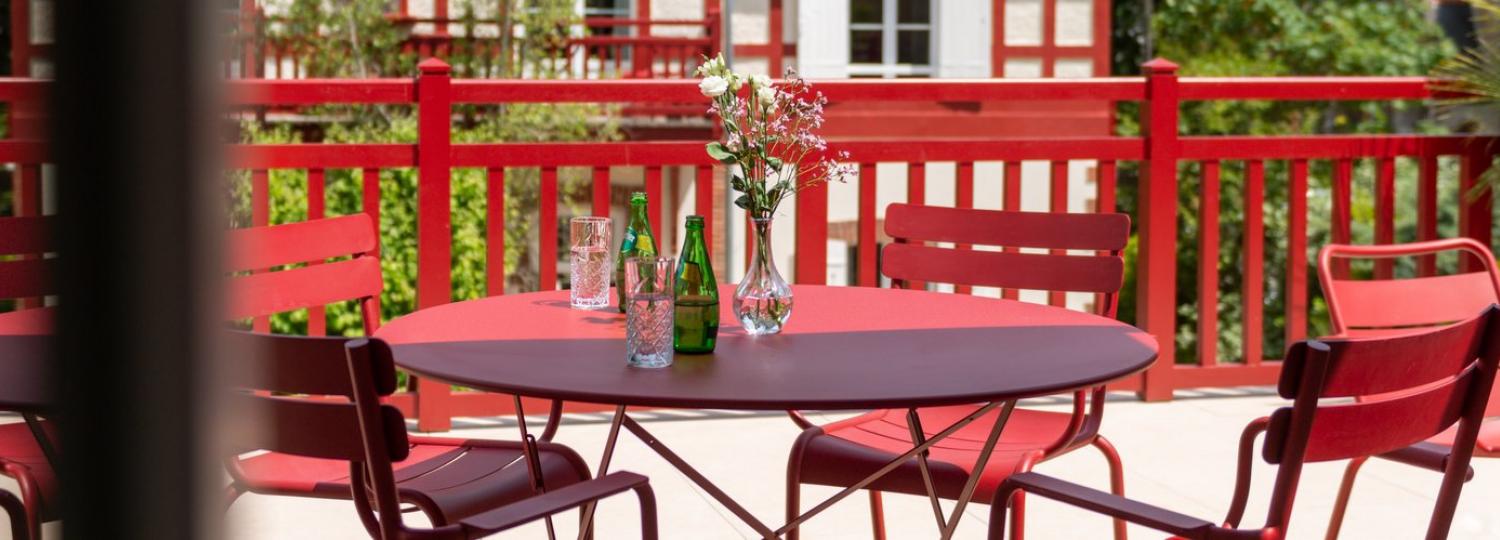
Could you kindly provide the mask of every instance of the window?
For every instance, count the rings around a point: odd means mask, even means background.
[[[586,0],[584,4],[583,17],[591,18],[629,19],[632,15],[631,4],[630,0]],[[598,36],[631,35],[631,26],[599,26],[589,28],[590,35]]]
[[[850,75],[856,77],[926,77],[932,75],[932,0],[850,0]]]

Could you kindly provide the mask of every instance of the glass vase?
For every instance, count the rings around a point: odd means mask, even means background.
[[[751,335],[766,335],[779,333],[790,316],[793,305],[793,296],[791,288],[781,276],[775,265],[770,241],[771,219],[752,219],[754,238],[754,253],[746,274],[736,289],[733,301],[734,312],[746,332]]]

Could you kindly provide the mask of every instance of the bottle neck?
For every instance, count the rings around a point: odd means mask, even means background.
[[[697,261],[706,259],[706,247],[703,234],[701,227],[687,226],[682,255],[684,259]]]
[[[640,204],[633,203],[632,206],[629,226],[640,234],[650,235],[650,227],[648,217],[647,207],[644,203]]]

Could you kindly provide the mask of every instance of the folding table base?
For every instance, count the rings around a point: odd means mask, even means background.
[[[930,437],[923,436],[919,423],[913,422],[913,447],[862,480],[845,488],[779,528],[772,529],[756,517],[637,422],[627,416],[625,406],[616,407],[603,454],[596,474],[601,477],[607,474],[621,426],[625,428],[765,539],[774,540],[781,538],[801,524],[857,491],[870,485],[912,458],[917,459],[943,540],[949,540],[955,531],[962,513],[971,500],[979,479],[1015,406],[1015,401],[989,402]],[[951,514],[945,519],[926,462],[927,451],[936,444],[997,407],[1001,409]],[[585,507],[579,539],[584,540],[592,527],[593,504]],[[909,417],[917,417],[915,408],[908,410]]]

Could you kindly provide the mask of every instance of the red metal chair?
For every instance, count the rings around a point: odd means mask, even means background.
[[[902,287],[912,280],[963,285],[1099,294],[1096,313],[1113,318],[1116,312],[1116,295],[1123,282],[1123,262],[1119,254],[1128,242],[1129,217],[1122,214],[1065,214],[976,210],[893,204],[886,210],[885,231],[897,241],[883,250],[882,272]],[[905,410],[879,410],[819,427],[795,411],[790,414],[804,431],[792,448],[788,468],[787,519],[799,514],[801,483],[837,486],[853,485],[913,446],[914,426],[947,426],[978,406],[955,406],[920,409],[914,424]],[[1005,477],[1030,470],[1036,464],[1081,447],[1093,445],[1109,461],[1111,490],[1123,495],[1123,470],[1117,451],[1099,432],[1106,390],[1102,387],[1074,393],[1071,414],[1015,408],[975,490],[974,500],[988,500]],[[958,498],[975,463],[992,422],[976,421],[930,451],[928,469],[937,497]],[[871,485],[871,506],[876,538],[884,538],[881,491],[928,495],[921,466],[913,460]],[[949,249],[927,246],[923,242],[949,242],[962,245],[1004,246],[1007,252]],[[1038,248],[1051,250],[1044,254],[1018,253],[1014,248]],[[1015,531],[1019,538],[1024,530],[1019,501]],[[1125,523],[1117,520],[1115,538],[1125,539]],[[1089,250],[1090,255],[1067,255],[1064,250]]]
[[[9,514],[13,537],[39,539],[42,523],[60,518],[57,495],[58,481],[47,454],[38,443],[38,436],[45,436],[51,441],[57,440],[52,423],[27,414],[26,421],[0,426],[0,473],[16,479],[22,496],[18,501],[9,492],[0,492],[0,504]],[[57,292],[49,279],[55,259],[41,258],[42,254],[51,251],[48,235],[52,227],[50,217],[0,217],[0,255],[29,255],[33,257],[0,262],[0,298],[17,300],[38,298]],[[23,309],[0,314],[0,320],[28,319],[49,309],[43,308]],[[27,381],[5,381],[5,384],[35,384]],[[28,321],[20,326],[36,326]]]
[[[229,319],[244,319],[352,299],[360,301],[365,328],[372,333],[381,321],[376,302],[383,285],[378,257],[369,255],[378,244],[374,224],[366,214],[354,215],[290,224],[230,231],[230,269],[261,272],[229,278]],[[530,492],[530,475],[515,460],[520,443],[464,440],[445,438],[411,437],[410,466],[404,463],[398,480],[401,496],[427,513],[434,523],[446,523]],[[231,483],[227,488],[226,509],[242,493],[341,498],[350,498],[348,467],[344,461],[273,452],[227,460]],[[570,449],[540,442],[548,485],[566,485],[588,478],[587,466]],[[458,477],[426,474],[420,467],[452,462],[444,471],[466,473]],[[260,271],[309,262],[321,262],[292,269]]]
[[[633,489],[641,504],[643,538],[655,540],[655,501],[646,477],[623,471],[590,481],[587,467],[575,452],[557,444],[424,438],[408,438],[400,410],[379,400],[397,390],[394,363],[390,348],[381,340],[289,336],[232,332],[228,349],[240,354],[233,413],[257,420],[238,424],[229,439],[235,452],[269,451],[270,458],[232,459],[237,479],[269,467],[284,468],[298,473],[297,494],[352,499],[364,526],[374,539],[459,539],[486,536]],[[403,504],[413,505],[432,519],[432,529],[411,529],[402,520]],[[315,400],[299,396],[333,396]]]
[[[1000,538],[1004,531],[1006,499],[1023,491],[1189,539],[1276,539],[1285,538],[1303,465],[1375,455],[1444,472],[1426,537],[1431,540],[1446,538],[1463,484],[1472,474],[1469,464],[1500,355],[1500,307],[1489,306],[1475,318],[1429,332],[1370,338],[1333,338],[1299,343],[1288,349],[1278,387],[1279,395],[1294,402],[1248,425],[1241,438],[1236,484],[1227,518],[1219,524],[1035,473],[1016,474],[1003,483],[992,507],[991,538]],[[1262,431],[1266,434],[1261,453],[1263,460],[1278,467],[1266,522],[1261,528],[1238,528],[1247,504],[1255,439]],[[1451,452],[1418,443],[1457,424],[1457,436]],[[1384,397],[1356,402],[1320,399],[1378,395]]]
[[[1378,336],[1405,333],[1453,323],[1490,304],[1500,302],[1500,277],[1493,254],[1482,244],[1466,237],[1414,243],[1386,245],[1326,245],[1319,254],[1319,276],[1337,337]],[[1432,257],[1443,252],[1454,252],[1478,262],[1480,271],[1392,280],[1387,272],[1375,279],[1350,279],[1335,276],[1336,260],[1372,259],[1389,264],[1389,259],[1403,257]],[[1500,457],[1500,392],[1489,395],[1485,419],[1480,429],[1474,454],[1479,457]],[[1346,469],[1326,536],[1330,540],[1337,539],[1357,474],[1367,458],[1359,457],[1351,460]],[[1429,440],[1426,444],[1445,449],[1453,444],[1457,433],[1451,429]]]

